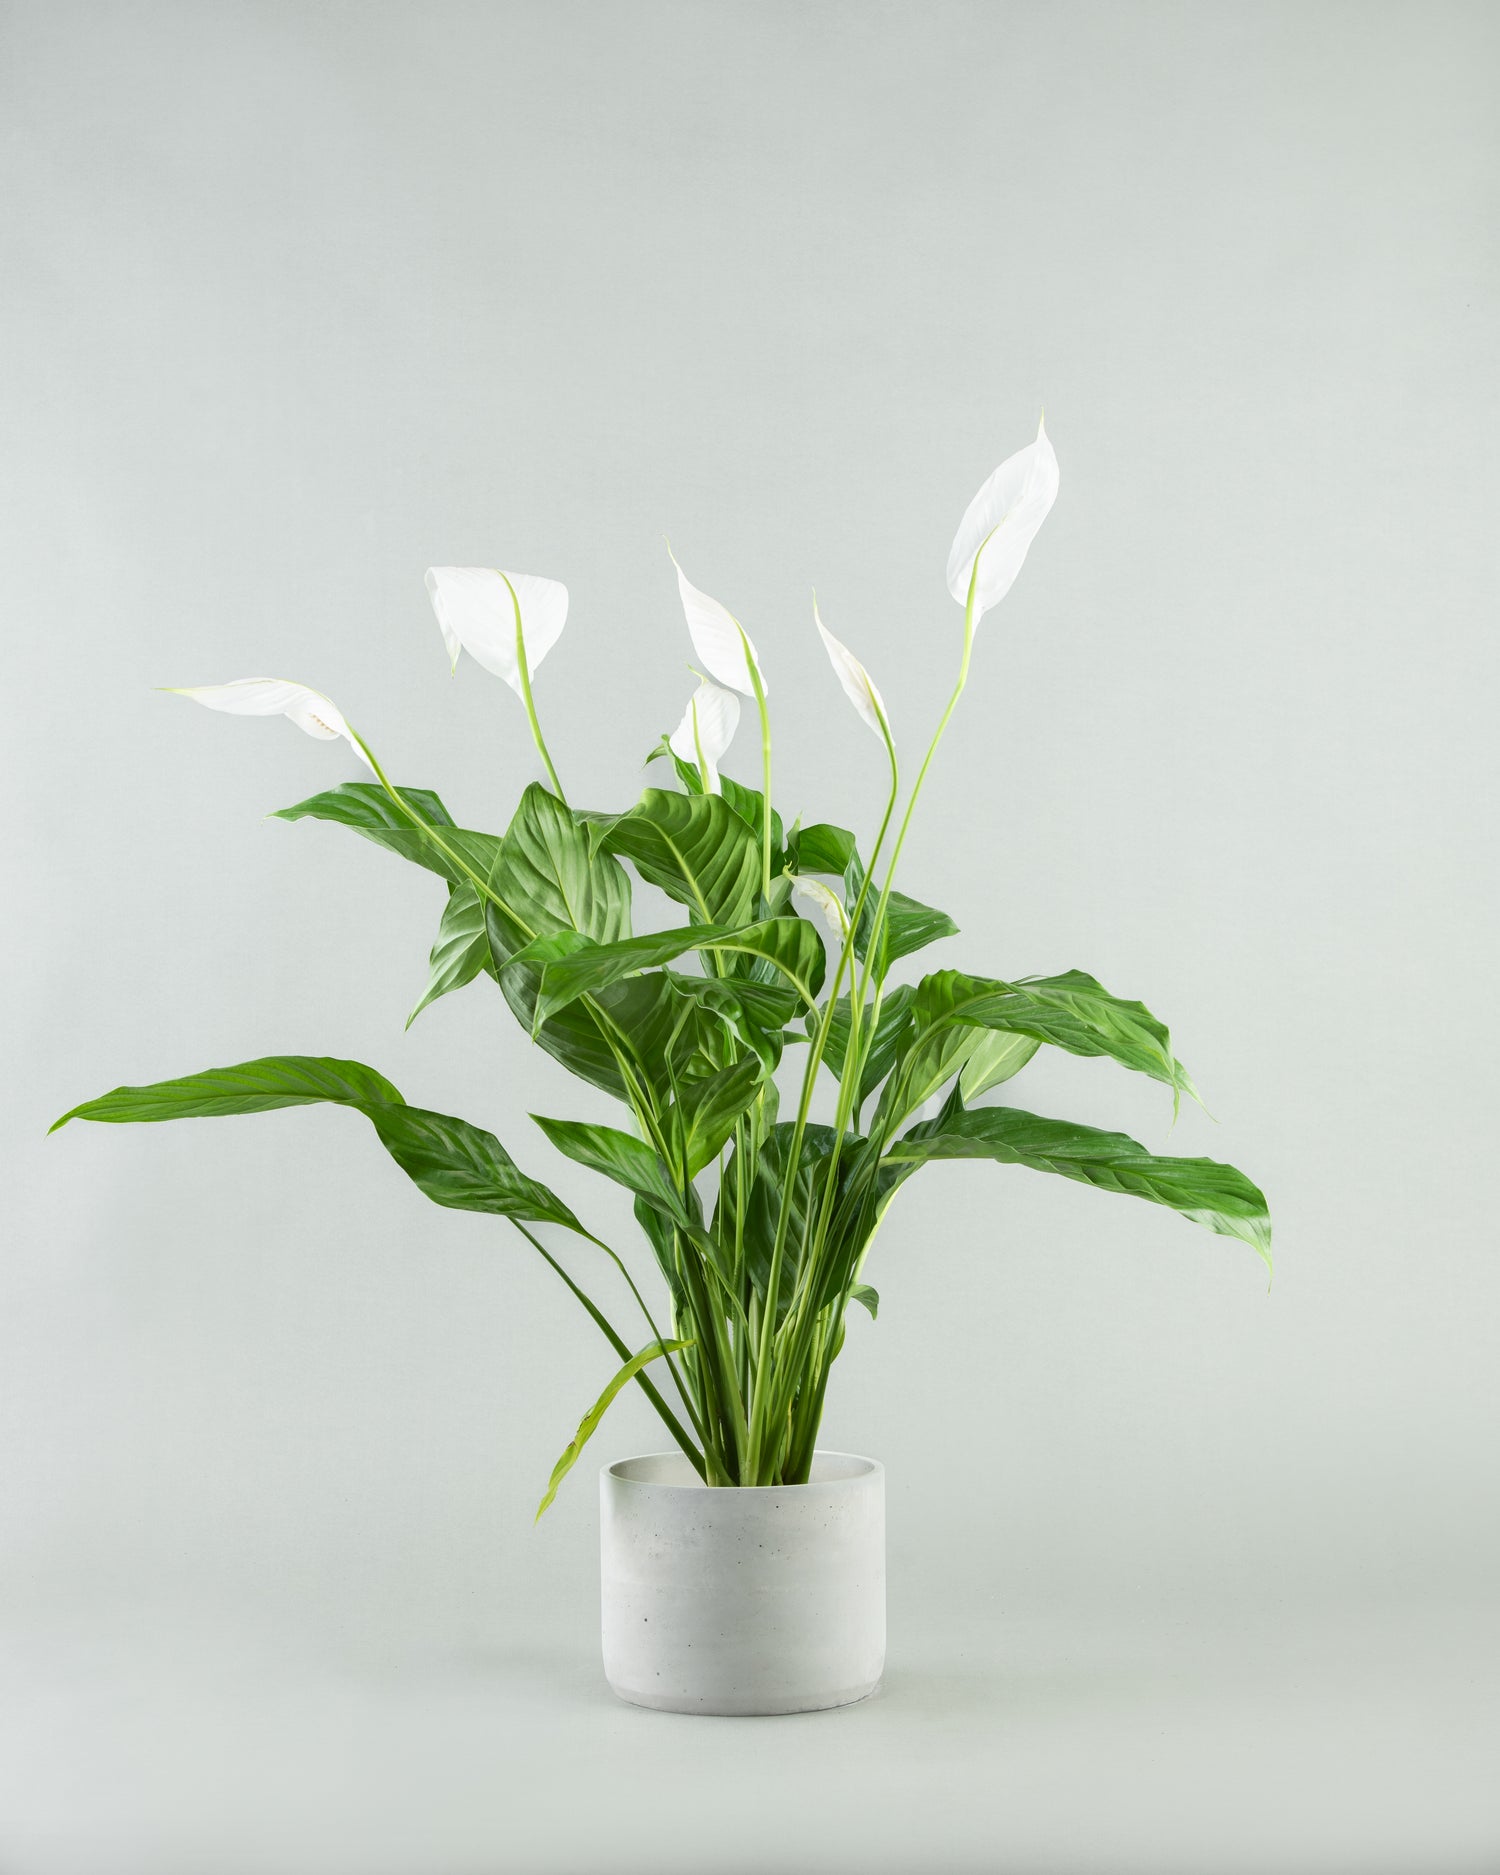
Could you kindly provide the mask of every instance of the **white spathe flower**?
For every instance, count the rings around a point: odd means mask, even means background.
[[[707,793],[718,794],[722,792],[717,765],[727,750],[738,725],[741,707],[738,696],[705,678],[690,699],[681,722],[669,739],[669,746],[678,757],[699,767]]]
[[[759,678],[762,695],[769,693],[753,646],[744,630],[724,605],[693,586],[672,554],[677,573],[681,600],[694,647],[709,675],[718,683],[749,697],[755,695],[755,678]]]
[[[261,678],[235,680],[224,684],[192,687],[169,687],[171,694],[180,694],[211,709],[227,713],[248,716],[284,716],[309,735],[320,740],[345,739],[362,762],[373,770],[373,764],[340,710],[328,698],[306,686],[283,680]]]
[[[1003,462],[982,486],[963,517],[948,557],[947,582],[953,598],[966,606],[977,556],[979,564],[974,586],[973,624],[1006,595],[1018,574],[1031,543],[1055,501],[1059,484],[1059,462],[1041,423],[1035,441]]]
[[[524,699],[517,645],[517,611],[519,607],[528,681],[563,632],[568,606],[568,590],[563,583],[544,577],[483,568],[441,567],[427,569],[425,583],[454,669],[461,650],[466,650],[483,668],[505,680]]]
[[[875,735],[884,742],[889,739],[889,722],[880,693],[860,662],[824,625],[814,597],[814,616],[816,625],[842,688],[857,711]]]
[[[799,876],[793,880],[792,895],[803,900],[813,907],[826,923],[834,940],[841,945],[847,939],[849,924],[844,907],[832,890],[817,880]]]

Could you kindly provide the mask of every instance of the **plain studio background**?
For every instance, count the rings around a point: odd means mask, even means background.
[[[1496,1866],[1497,1309],[1494,1231],[1495,10],[1438,6],[46,6],[7,7],[3,35],[6,957],[0,1865],[11,1871],[903,1868],[1452,1868]],[[952,680],[962,623],[941,575],[962,508],[1046,406],[1063,492],[1010,599],[983,623],[970,688],[923,802],[903,883],[964,927],[931,961],[1009,974],[1083,967],[1164,1015],[1213,1112],[1170,1120],[1166,1094],[1096,1061],[1038,1059],[1014,1099],[1249,1169],[1272,1198],[1279,1270],[1156,1209],[993,1165],[932,1167],[901,1196],[871,1262],[881,1320],[853,1320],[822,1442],[884,1457],[891,1489],[891,1669],[883,1698],[837,1717],[756,1725],[666,1720],[612,1703],[597,1666],[594,1462],[662,1443],[644,1403],[624,1398],[540,1529],[530,1517],[553,1460],[612,1365],[594,1330],[508,1225],[433,1208],[395,1171],[362,1120],[331,1110],[43,1137],[58,1111],[105,1088],[282,1050],[368,1059],[411,1098],[486,1124],[598,1225],[628,1238],[626,1205],[547,1149],[526,1114],[609,1110],[528,1045],[487,984],[401,1023],[422,986],[442,888],[339,829],[263,816],[358,772],[342,748],[193,709],[151,687],[282,673],[335,696],[401,781],[439,787],[463,823],[499,826],[537,766],[516,698],[467,660],[451,682],[421,580],[428,563],[502,563],[567,579],[572,619],[537,683],[554,754],[576,800],[623,806],[687,695],[689,649],[662,540],[749,624],[772,682],[780,805],[871,832],[881,756],[839,692],[811,627],[809,592],[882,684],[912,769]],[[727,766],[755,779],[750,726]]]

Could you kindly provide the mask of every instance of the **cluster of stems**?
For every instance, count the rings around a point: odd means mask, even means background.
[[[831,1367],[843,1343],[844,1318],[880,1216],[875,1178],[849,1178],[841,1199],[840,1166],[846,1148],[870,1170],[886,1142],[858,1136],[863,1068],[878,1027],[884,994],[883,939],[895,873],[928,771],[967,681],[972,645],[977,555],[965,611],[963,647],[958,677],[911,788],[868,927],[862,922],[900,798],[900,769],[885,713],[875,706],[889,762],[890,787],[869,864],[845,919],[832,982],[810,1039],[784,1171],[775,1240],[763,1289],[751,1283],[744,1257],[744,1224],[757,1144],[767,1132],[765,1092],[736,1124],[732,1156],[719,1158],[720,1180],[740,1181],[729,1210],[735,1221],[735,1242],[721,1245],[721,1269],[681,1231],[674,1232],[673,1259],[677,1282],[671,1339],[664,1335],[621,1256],[600,1238],[588,1237],[618,1268],[651,1333],[650,1353],[661,1358],[688,1424],[684,1424],[646,1371],[633,1376],[705,1484],[747,1486],[805,1482],[809,1475]],[[849,1019],[829,1154],[811,1189],[799,1243],[793,1246],[794,1203],[815,1087],[846,983]],[[626,1041],[598,1000],[585,998],[614,1055],[639,1132],[669,1167],[673,1162],[657,1101],[633,1064]],[[399,812],[528,940],[538,934],[391,783],[364,739],[356,737],[378,781]],[[762,897],[769,902],[772,888],[771,729],[764,687],[747,642],[746,661],[760,718],[763,766]],[[515,1225],[549,1263],[624,1361],[633,1361],[631,1347],[592,1298],[529,1228]],[[521,693],[537,748],[560,801],[566,798],[541,730],[532,694],[519,603],[512,587]],[[699,1203],[684,1169],[682,1200],[695,1210]]]

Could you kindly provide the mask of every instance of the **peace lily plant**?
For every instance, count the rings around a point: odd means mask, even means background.
[[[1058,462],[1044,429],[980,488],[960,523],[947,564],[947,585],[963,616],[954,688],[905,796],[891,719],[874,679],[812,610],[839,686],[883,752],[889,783],[870,848],[837,825],[786,823],[773,807],[770,687],[745,627],[675,566],[680,598],[702,675],[677,727],[656,752],[676,778],[619,813],[581,809],[570,802],[542,732],[533,683],[567,620],[568,590],[554,579],[484,568],[433,568],[426,583],[452,665],[465,653],[517,691],[548,780],[527,786],[503,835],[461,827],[434,791],[393,785],[370,745],[327,698],[299,684],[257,678],[176,692],[217,711],[287,718],[313,737],[344,740],[368,774],[280,812],[337,822],[444,880],[448,892],[417,1009],[481,979],[496,986],[527,1035],[566,1069],[621,1101],[627,1126],[536,1116],[552,1147],[626,1188],[666,1291],[653,1307],[622,1257],[480,1126],[409,1104],[384,1076],[357,1061],[281,1054],[100,1096],[61,1117],[123,1123],[233,1114],[325,1101],[359,1110],[402,1170],[437,1204],[507,1217],[556,1272],[610,1345],[618,1367],[554,1468],[538,1517],[619,1391],[636,1383],[707,1485],[756,1486],[805,1482],[850,1303],[877,1312],[864,1264],[896,1190],[929,1160],[985,1157],[1159,1203],[1270,1258],[1270,1226],[1263,1194],[1237,1169],[1207,1159],[1157,1156],[1126,1136],[983,1101],[1047,1046],[1116,1063],[1194,1096],[1162,1022],[1083,972],[1001,979],[949,968],[897,983],[895,967],[957,928],[947,915],[895,889],[922,786],[965,687],[983,618],[1006,597],[1058,493]],[[746,700],[760,727],[760,790],[720,772]],[[629,1335],[589,1271],[565,1267],[556,1232],[604,1263],[642,1327]],[[670,929],[632,935],[632,873],[681,908]],[[813,1122],[814,1090],[829,1075],[833,1123]]]

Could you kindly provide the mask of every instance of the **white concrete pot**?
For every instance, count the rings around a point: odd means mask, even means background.
[[[823,1709],[857,1701],[877,1690],[885,1656],[884,1470],[878,1462],[850,1455],[818,1452],[806,1485],[742,1488],[706,1488],[680,1453],[636,1457],[605,1467],[601,1473],[602,1642],[606,1677],[616,1694],[630,1703],[668,1711],[729,1715],[769,1715]]]

